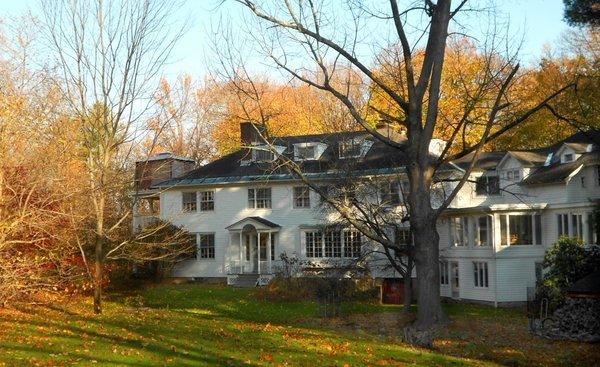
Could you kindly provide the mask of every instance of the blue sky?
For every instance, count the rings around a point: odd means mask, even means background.
[[[545,45],[551,46],[557,41],[562,33],[569,28],[562,19],[563,13],[563,0],[496,0],[495,3],[509,20],[511,29],[517,34],[524,34],[524,43],[520,54],[521,59],[526,63],[534,62],[542,53]],[[191,22],[190,29],[180,42],[174,52],[171,64],[166,67],[165,76],[172,78],[181,73],[188,73],[195,77],[202,77],[207,71],[207,65],[208,36],[211,24],[217,21],[222,15],[233,22],[241,18],[239,9],[231,12],[231,6],[214,11],[215,0],[189,0],[181,10],[180,15],[189,17]],[[38,0],[0,0],[0,14],[4,17],[18,16],[29,9],[36,15]]]

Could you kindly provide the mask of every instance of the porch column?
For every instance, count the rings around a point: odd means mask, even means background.
[[[261,232],[257,232],[257,257],[258,259],[257,264],[258,268],[257,270],[258,274],[261,274],[261,259],[260,255],[261,251],[260,245],[261,247]]]
[[[227,251],[225,252],[224,257],[223,265],[226,266],[225,262],[227,261],[224,259],[228,258],[232,259],[233,257],[230,251],[232,251],[232,241],[231,232],[228,232],[229,242],[229,246]],[[233,269],[231,269],[231,263],[229,263],[229,269],[228,273],[233,273]]]
[[[243,274],[243,234],[242,230],[240,230],[239,235],[239,272]]]
[[[271,273],[272,273],[272,251],[271,247],[272,241],[272,232],[270,231],[269,230],[268,235],[267,251],[268,265],[268,272]]]

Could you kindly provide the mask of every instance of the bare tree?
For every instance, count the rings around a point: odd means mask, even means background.
[[[255,17],[255,28],[246,32],[278,69],[285,71],[298,80],[332,95],[344,104],[358,125],[378,140],[407,154],[408,162],[405,169],[409,184],[407,199],[408,216],[414,239],[414,249],[418,286],[418,315],[412,330],[417,332],[407,334],[409,341],[431,346],[430,328],[448,320],[441,306],[439,283],[439,237],[436,227],[437,218],[450,204],[468,180],[479,154],[487,144],[548,106],[556,96],[573,86],[570,82],[527,108],[522,108],[509,93],[520,73],[516,53],[500,52],[506,39],[497,39],[499,31],[493,22],[481,47],[486,54],[486,63],[480,75],[472,81],[478,87],[468,90],[462,103],[462,116],[447,126],[446,145],[438,154],[431,154],[430,147],[440,125],[445,122],[440,106],[446,46],[451,33],[449,26],[466,8],[466,0],[452,6],[450,0],[414,2],[401,11],[396,0],[390,0],[387,9],[371,9],[356,1],[325,2],[311,1],[286,1],[279,5],[265,1],[235,0]],[[344,90],[331,83],[339,65],[353,68],[359,72],[397,108],[398,115],[381,114],[382,118],[406,131],[407,141],[400,144],[378,132]],[[375,21],[377,26],[388,27],[394,35],[386,44],[398,45],[401,58],[387,79],[378,71],[377,60],[363,60],[364,48],[377,46],[366,41]],[[393,246],[377,229],[360,222],[354,215],[355,211],[339,205],[303,174],[302,169],[292,161],[285,160],[287,167],[308,185],[324,197],[338,213],[367,237],[386,246]],[[468,157],[469,166],[457,177],[440,177],[440,168],[453,160]],[[436,188],[447,182],[453,182],[451,191],[438,204],[432,194]],[[465,139],[475,130],[477,134],[475,141]],[[304,66],[307,61],[317,67],[308,69]]]
[[[136,129],[152,102],[151,95],[158,78],[176,42],[183,33],[185,26],[177,25],[171,17],[179,7],[178,2],[145,0],[141,1],[86,0],[74,1],[63,0],[59,1],[42,1],[47,36],[55,54],[63,78],[62,93],[69,103],[71,114],[81,122],[88,184],[88,195],[93,207],[92,219],[94,223],[94,312],[101,313],[103,265],[110,234],[126,223],[130,210],[121,206],[115,199],[130,182],[126,167]]]

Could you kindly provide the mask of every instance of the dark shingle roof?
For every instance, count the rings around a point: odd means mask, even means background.
[[[408,162],[408,158],[401,149],[394,148],[374,138],[366,131],[283,137],[273,138],[273,145],[285,147],[284,156],[293,159],[293,145],[306,142],[325,143],[327,147],[319,159],[295,162],[301,166],[303,173],[314,178],[329,177],[337,175],[394,173],[402,169]],[[198,168],[179,178],[166,181],[159,184],[160,186],[205,184],[233,182],[292,179],[292,175],[284,165],[279,164],[254,162],[244,165],[240,163],[247,158],[247,150],[241,149],[233,153],[229,154]],[[372,145],[364,157],[359,159],[339,159],[338,154],[339,142],[351,139],[363,139],[371,141]]]
[[[600,156],[599,152],[594,152],[585,154],[575,161],[567,163],[561,163],[558,161],[548,166],[542,166],[532,173],[520,183],[526,185],[539,184],[545,184],[563,182],[567,179],[570,174],[582,165],[591,165],[600,163]]]

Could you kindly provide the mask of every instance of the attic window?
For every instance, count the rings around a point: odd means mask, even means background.
[[[303,146],[297,146],[297,159],[300,160],[312,160],[316,158],[316,147],[313,145],[307,145]]]
[[[360,141],[349,140],[339,142],[339,158],[352,158],[361,157],[362,145]]]
[[[566,153],[562,155],[562,162],[565,163],[572,162],[574,159],[574,155],[571,153]]]

